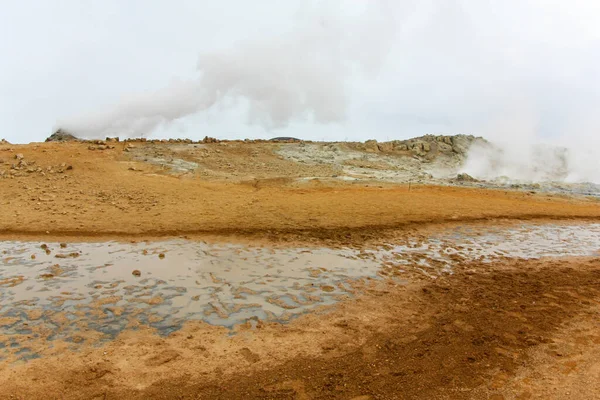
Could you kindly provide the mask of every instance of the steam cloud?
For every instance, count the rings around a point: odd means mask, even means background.
[[[566,126],[561,134],[553,138],[543,138],[539,133],[538,125],[530,120],[530,115],[536,115],[524,107],[524,111],[511,111],[504,119],[513,123],[495,121],[488,129],[482,129],[485,138],[490,139],[488,143],[475,142],[470,149],[462,171],[479,179],[515,182],[555,182],[578,183],[588,182],[600,184],[600,158],[597,153],[600,146],[600,137],[587,130],[598,125],[593,121],[581,119],[578,123]]]
[[[369,4],[359,18],[342,20],[326,15],[305,17],[291,33],[268,41],[245,42],[228,51],[201,54],[198,59],[199,78],[192,80],[175,80],[168,86],[154,92],[135,95],[124,98],[112,109],[62,120],[55,126],[84,137],[97,138],[108,136],[139,136],[149,134],[158,127],[183,117],[203,111],[227,99],[245,99],[248,105],[248,122],[262,125],[268,129],[285,127],[293,120],[310,118],[319,123],[342,121],[345,117],[347,102],[345,80],[357,64],[366,72],[372,72],[385,54],[387,42],[391,41],[394,24],[386,10],[386,2]]]
[[[590,182],[600,184],[600,162],[597,155],[597,150],[593,148],[566,147],[556,144],[550,144],[541,142],[524,144],[518,143],[516,148],[514,143],[510,144],[497,142],[485,144],[475,143],[469,151],[467,160],[461,171],[480,179],[489,180],[500,180],[514,182],[562,182],[573,183]]]
[[[355,19],[338,17],[338,13],[309,12],[289,33],[267,41],[247,41],[225,51],[200,54],[198,61],[198,79],[176,80],[158,91],[128,96],[111,109],[65,119],[55,126],[88,138],[149,135],[158,127],[218,105],[228,105],[241,100],[248,108],[248,122],[270,129],[283,128],[294,121],[309,119],[320,124],[345,120],[349,102],[347,83],[358,70],[368,74],[376,70],[393,43],[398,54],[393,68],[397,86],[391,85],[384,94],[393,114],[404,114],[410,117],[439,117],[448,123],[441,129],[484,136],[495,146],[473,146],[462,171],[481,179],[507,178],[519,181],[600,182],[600,139],[597,131],[600,121],[585,119],[597,114],[599,61],[591,54],[598,54],[598,39],[590,33],[596,25],[594,2],[576,1],[577,7],[558,2],[552,5],[534,0],[493,3],[458,0],[443,3],[406,1],[400,2],[373,1]],[[411,3],[419,6],[412,9],[414,18],[406,23],[399,38],[395,37],[399,3],[409,7]],[[548,14],[560,30],[552,24],[540,24],[539,16]],[[416,136],[430,132],[405,130],[402,134]]]

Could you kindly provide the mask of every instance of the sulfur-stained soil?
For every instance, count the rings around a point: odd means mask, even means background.
[[[137,326],[102,344],[86,345],[93,332],[83,330],[75,342],[31,338],[31,350],[44,356],[14,363],[0,359],[0,399],[596,399],[600,397],[600,263],[596,256],[462,262],[449,271],[433,275],[422,274],[416,262],[397,266],[377,279],[366,278],[353,282],[353,296],[316,309],[286,323],[252,319],[231,329],[194,320],[164,337],[149,327]],[[483,185],[429,177],[427,163],[451,168],[457,157],[435,159],[430,153],[421,156],[401,147],[399,151],[347,144],[336,145],[334,162],[328,162],[327,144],[318,144],[318,157],[304,158],[301,143],[252,142],[192,143],[109,142],[75,142],[20,145],[0,144],[0,235],[3,240],[62,241],[134,241],[184,237],[193,240],[236,243],[259,242],[262,247],[295,246],[367,249],[414,236],[418,242],[436,232],[473,223],[497,226],[533,221],[538,223],[593,222],[600,220],[600,203],[596,197],[558,195],[541,190],[491,189]],[[17,276],[0,276],[0,290],[7,291],[22,283]],[[8,334],[0,329],[0,350],[10,346]],[[42,279],[61,277],[58,263],[52,275]],[[111,306],[110,312],[117,315],[120,308]],[[41,317],[31,312],[31,321]]]
[[[193,160],[196,170],[182,175],[171,162],[178,144],[136,143],[132,151],[124,151],[130,143],[115,142],[104,150],[89,150],[90,144],[76,142],[0,146],[0,189],[0,235],[11,237],[45,235],[49,237],[143,237],[189,235],[230,235],[267,237],[278,240],[299,239],[320,241],[329,238],[348,242],[359,241],[380,234],[383,230],[427,223],[503,219],[578,218],[595,219],[600,217],[600,201],[590,197],[567,198],[542,192],[511,190],[496,190],[422,183],[401,184],[368,178],[350,181],[331,178],[331,165],[310,165],[284,159],[275,153],[283,146],[296,144],[252,143],[221,143],[203,144],[203,157],[192,158],[187,149],[177,160]],[[156,154],[164,154],[159,163]]]

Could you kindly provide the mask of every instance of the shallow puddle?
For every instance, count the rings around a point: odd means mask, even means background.
[[[388,246],[386,250],[379,249],[369,251],[379,259],[416,267],[425,273],[437,273],[441,270],[451,272],[452,265],[463,260],[490,263],[502,258],[511,258],[532,259],[545,257],[600,256],[600,224],[570,225],[546,225],[524,224],[518,227],[508,228],[473,226],[459,227],[453,230],[433,236],[424,241],[410,240],[405,244]]]
[[[583,225],[529,225],[508,229],[476,227],[460,228],[419,241],[415,240],[371,250],[294,249],[275,249],[234,245],[218,245],[180,240],[154,243],[79,243],[62,246],[58,243],[20,242],[0,242],[0,357],[25,360],[39,356],[27,345],[31,341],[60,339],[76,346],[111,339],[124,330],[146,325],[156,328],[160,334],[168,334],[180,328],[185,321],[194,320],[230,327],[247,321],[266,320],[283,322],[323,305],[329,305],[354,295],[353,284],[362,279],[379,277],[391,263],[401,265],[432,275],[451,271],[453,264],[467,260],[489,262],[506,257],[536,258],[540,257],[597,255],[600,248],[600,224]]]

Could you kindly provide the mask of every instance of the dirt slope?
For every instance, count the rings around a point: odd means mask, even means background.
[[[283,144],[262,143],[232,146],[219,144],[203,145],[211,151],[204,159],[205,166],[213,164],[209,178],[200,172],[204,170],[199,166],[191,173],[179,173],[172,155],[158,161],[151,159],[158,152],[172,154],[174,146],[153,144],[143,160],[127,151],[124,143],[115,143],[104,150],[90,150],[87,143],[45,143],[20,146],[0,145],[0,168],[4,176],[0,180],[0,233],[4,235],[45,235],[48,231],[53,236],[144,236],[206,234],[268,235],[279,237],[286,233],[304,237],[342,237],[353,232],[368,235],[384,228],[395,228],[417,223],[471,220],[490,218],[600,218],[600,203],[589,199],[567,199],[531,192],[488,190],[445,186],[401,185],[364,180],[350,182],[327,179],[331,172],[328,166],[319,167],[280,159],[273,151]]]
[[[599,348],[600,267],[596,258],[524,261],[508,260],[495,264],[473,262],[456,268],[453,273],[430,278],[417,272],[418,265],[401,266],[400,279],[364,280],[355,283],[355,298],[338,303],[334,308],[306,314],[286,325],[256,321],[238,326],[232,336],[225,328],[194,321],[164,338],[149,328],[132,329],[100,347],[83,346],[73,351],[70,343],[52,342],[52,354],[17,365],[0,364],[0,399],[148,399],[196,398],[249,399],[462,399],[600,399]],[[497,225],[509,220],[600,220],[600,203],[594,198],[554,196],[539,192],[483,189],[434,184],[415,162],[397,158],[427,150],[422,145],[390,150],[373,143],[363,146],[340,145],[336,150],[354,152],[350,160],[343,154],[331,162],[329,150],[317,145],[320,159],[307,162],[296,143],[92,143],[71,142],[22,145],[0,144],[0,236],[7,239],[67,237],[71,240],[91,240],[95,238],[132,239],[184,235],[200,238],[222,235],[269,240],[269,245],[287,241],[324,245],[364,246],[370,240],[381,245],[384,235],[414,235],[417,239],[434,231],[477,219]],[[412,176],[398,166],[402,163],[417,165],[411,186],[378,178]],[[50,344],[42,339],[37,345],[45,349]],[[8,336],[0,344],[10,346]],[[345,167],[335,164],[345,158]]]

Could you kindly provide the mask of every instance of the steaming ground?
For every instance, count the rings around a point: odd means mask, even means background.
[[[430,136],[395,142],[333,143],[258,141],[179,140],[163,141],[79,141],[63,134],[52,137],[66,141],[22,145],[0,144],[0,234],[2,238],[0,265],[0,398],[46,399],[177,398],[324,398],[339,399],[450,398],[501,399],[524,398],[597,399],[599,276],[598,266],[600,203],[597,197],[577,194],[577,184],[540,183],[522,184],[480,181],[462,172],[472,146],[487,143],[472,136]]]
[[[595,147],[587,148],[585,146],[567,147],[545,143],[505,143],[501,144],[485,142],[475,143],[471,148],[462,170],[478,179],[497,181],[511,181],[525,183],[554,182],[577,183],[600,183],[600,158],[594,155],[597,151]]]
[[[599,192],[597,169],[593,168],[600,161],[590,156],[596,148],[574,151],[560,145],[523,143],[513,146],[494,143],[483,138],[470,135],[428,135],[411,139],[387,142],[367,141],[363,143],[351,142],[307,142],[292,138],[277,138],[276,144],[268,145],[260,141],[220,141],[212,139],[194,143],[190,140],[150,140],[125,148],[132,159],[170,168],[173,173],[224,177],[223,172],[215,172],[213,158],[224,159],[230,157],[240,160],[244,154],[254,157],[264,154],[271,154],[300,165],[313,168],[316,172],[313,176],[301,174],[295,177],[296,182],[313,178],[350,181],[375,180],[382,182],[472,186],[484,188],[505,188],[597,196]],[[259,167],[248,168],[245,164],[246,175],[233,165],[228,169],[235,174],[231,179],[251,179],[267,176],[263,173],[256,174]],[[59,130],[47,140],[52,141],[72,141],[78,139],[64,130]],[[205,142],[218,142],[217,149]],[[318,170],[326,165],[331,168]],[[282,175],[289,176],[287,172],[281,171]]]
[[[0,183],[2,187],[2,230],[7,233],[21,234],[53,232],[58,235],[153,235],[202,232],[216,234],[269,235],[281,232],[321,236],[326,229],[345,229],[371,235],[371,229],[430,221],[506,217],[594,217],[597,210],[598,187],[592,184],[542,183],[516,183],[510,180],[480,181],[462,172],[472,144],[486,142],[471,136],[428,136],[404,141],[380,143],[373,141],[362,143],[261,142],[243,141],[221,142],[208,138],[202,143],[187,141],[115,141],[48,143],[24,145],[0,144]],[[568,207],[555,194],[570,197],[577,196],[577,201]],[[338,211],[331,213],[333,203]]]

